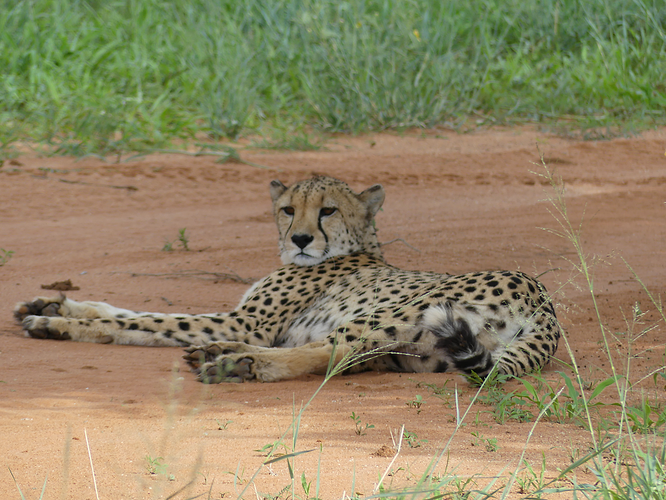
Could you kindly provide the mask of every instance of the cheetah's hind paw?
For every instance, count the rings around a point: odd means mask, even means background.
[[[240,353],[258,352],[266,348],[249,345],[242,342],[225,341],[221,341],[202,346],[191,346],[185,349],[186,353],[182,356],[193,369],[197,369],[204,364],[214,362],[219,356]]]
[[[205,363],[198,371],[197,380],[207,384],[215,384],[224,382],[229,383],[240,383],[246,380],[253,380],[255,376],[250,369],[253,362],[253,358],[245,357],[236,360],[227,356],[222,356],[212,363]]]

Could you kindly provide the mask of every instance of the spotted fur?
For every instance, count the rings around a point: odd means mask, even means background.
[[[384,189],[378,184],[358,194],[336,179],[319,176],[288,187],[275,180],[270,186],[283,266],[253,285],[233,312],[198,315],[139,313],[96,302],[77,302],[64,297],[39,298],[16,305],[15,315],[31,337],[103,343],[186,347],[185,358],[203,382],[241,381],[249,379],[276,381],[310,373],[325,373],[330,363],[347,362],[352,355],[355,363],[344,365],[348,372],[375,370],[407,372],[443,372],[453,370],[485,376],[495,367],[500,373],[518,376],[544,366],[556,351],[561,329],[543,284],[522,272],[490,271],[453,276],[399,269],[384,262],[372,221],[384,200]]]

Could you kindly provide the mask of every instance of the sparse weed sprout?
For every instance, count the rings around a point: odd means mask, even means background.
[[[0,248],[0,266],[2,266],[6,264],[11,258],[15,252],[10,250],[6,250],[2,248]]]
[[[403,437],[411,448],[418,448],[422,446],[422,444],[425,444],[429,441],[426,439],[419,439],[417,433],[404,430],[403,433]]]
[[[533,405],[537,413],[543,412],[543,417],[558,423],[572,422],[587,428],[586,415],[590,409],[605,406],[600,402],[592,402],[595,398],[601,394],[605,388],[614,383],[615,379],[611,377],[599,383],[590,394],[586,397],[577,389],[572,379],[565,372],[557,372],[565,386],[558,390],[559,382],[552,386],[540,375],[533,374],[520,380],[526,390],[513,394],[517,398],[522,400],[524,405]],[[566,393],[562,390],[566,387]]]
[[[361,417],[356,415],[353,411],[349,417],[354,421],[355,425],[355,433],[360,436],[366,434],[366,430],[375,428],[375,426],[371,424],[367,423],[363,424],[361,421]]]
[[[630,406],[626,406],[624,410],[626,414],[631,431],[640,434],[646,434],[657,433],[666,423],[666,408],[663,404],[655,403],[650,403],[649,399],[646,395],[642,400],[638,406],[634,407]],[[621,405],[616,403],[617,407]]]
[[[144,459],[145,461],[145,468],[149,474],[165,474],[167,469],[166,465],[164,463],[164,459],[161,457],[156,457],[154,458],[147,454]]]
[[[498,447],[496,438],[487,438],[482,434],[476,431],[471,433],[471,435],[474,439],[472,441],[472,446],[483,446],[487,452],[493,452],[497,451]]]
[[[422,399],[422,395],[416,395],[416,397],[412,400],[410,400],[406,403],[409,408],[413,408],[417,409],[417,413],[420,413],[422,405],[426,403],[426,401]]]
[[[537,475],[530,463],[526,460],[523,460],[524,468],[523,472],[515,479],[518,486],[519,493],[524,494],[528,494],[538,492],[543,489],[546,482],[545,478],[546,462],[545,454],[542,454],[542,462],[541,469]],[[538,494],[531,498],[540,499],[542,495]]]
[[[447,387],[451,379],[447,379],[442,386],[438,386],[433,383],[417,382],[416,386],[417,388],[424,387],[430,391],[433,395],[442,400],[445,406],[449,408],[453,408],[453,404],[451,400],[453,396],[454,390]],[[425,403],[425,400],[422,401]]]
[[[173,251],[173,245],[177,242],[179,243],[183,250],[188,251],[190,250],[189,245],[189,238],[185,233],[187,228],[179,229],[179,234],[177,238],[172,241],[166,240],[164,245],[161,251]]]
[[[226,420],[225,422],[221,422],[219,419],[215,419],[216,422],[218,426],[218,430],[227,430],[229,424],[233,423],[233,421],[231,420]]]

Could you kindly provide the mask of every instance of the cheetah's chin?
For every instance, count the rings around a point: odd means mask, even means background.
[[[325,257],[321,256],[321,257],[312,256],[304,253],[299,253],[294,256],[291,260],[292,263],[299,266],[313,266],[318,264],[324,261]]]

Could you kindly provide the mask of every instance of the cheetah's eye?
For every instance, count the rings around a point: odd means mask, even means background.
[[[324,217],[332,215],[337,211],[337,209],[333,207],[326,207],[321,209],[319,215],[320,217]]]
[[[290,206],[289,206],[282,208],[282,210],[286,215],[293,216],[295,212],[294,208]]]

